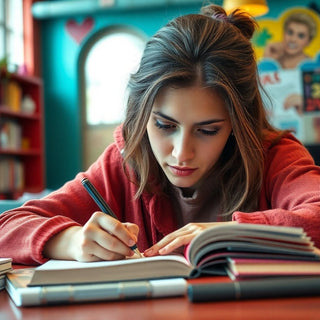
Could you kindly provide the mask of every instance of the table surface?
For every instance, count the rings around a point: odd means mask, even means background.
[[[115,319],[119,320],[124,319],[140,320],[147,319],[185,320],[194,319],[198,320],[205,319],[229,319],[236,320],[240,319],[245,320],[270,319],[274,320],[281,319],[306,319],[311,320],[315,319],[320,320],[320,297],[292,298],[248,300],[201,303],[192,303],[185,297],[112,302],[87,303],[67,305],[32,307],[16,307],[4,289],[0,293],[0,320],[15,320],[19,319],[30,320],[62,319],[83,320]]]

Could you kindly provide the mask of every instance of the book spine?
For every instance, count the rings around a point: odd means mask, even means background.
[[[0,193],[9,193],[19,191],[23,189],[25,183],[24,178],[24,167],[22,162],[18,159],[10,157],[6,157],[2,156],[0,159],[0,177],[1,175],[0,184]]]

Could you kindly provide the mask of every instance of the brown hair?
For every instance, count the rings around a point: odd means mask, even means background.
[[[147,43],[139,69],[130,79],[128,104],[123,129],[123,135],[125,140],[124,161],[132,167],[139,187],[137,197],[145,190],[154,190],[154,186],[158,186],[165,193],[167,189],[168,181],[153,155],[148,139],[146,128],[153,104],[160,90],[169,86],[189,87],[197,82],[200,74],[201,85],[219,92],[224,100],[230,116],[233,131],[218,162],[212,169],[219,182],[220,197],[224,214],[228,215],[239,209],[248,211],[256,209],[262,183],[264,158],[263,143],[265,130],[274,131],[267,119],[260,94],[256,63],[253,49],[250,40],[256,28],[256,22],[244,12],[237,10],[227,15],[223,8],[213,5],[203,7],[201,14],[192,14],[178,17],[159,30]]]

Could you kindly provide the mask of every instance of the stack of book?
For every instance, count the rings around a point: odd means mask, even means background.
[[[274,277],[304,277],[309,280],[314,276],[320,276],[320,254],[302,228],[249,224],[230,223],[218,225],[203,231],[193,239],[185,252],[185,256],[175,255],[135,258],[118,261],[104,261],[85,263],[75,261],[51,260],[37,268],[15,270],[7,275],[7,289],[10,295],[17,305],[35,305],[45,303],[63,303],[73,301],[112,300],[116,299],[186,295],[188,286],[186,280],[203,276],[229,275],[232,281],[257,278],[270,279]],[[299,296],[299,290],[294,293]]]
[[[5,287],[5,283],[6,273],[7,273],[12,270],[12,259],[8,258],[0,258],[0,290],[4,289]]]

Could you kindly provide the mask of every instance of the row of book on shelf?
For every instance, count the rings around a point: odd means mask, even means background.
[[[82,262],[59,260],[51,260],[38,267],[19,268],[11,271],[5,266],[6,280],[6,290],[17,306],[98,301],[104,301],[181,296],[187,296],[191,302],[240,299],[248,297],[253,298],[314,295],[320,295],[320,254],[302,228],[232,223],[217,225],[205,230],[193,239],[183,255],[172,255],[149,257],[132,257],[128,259],[117,261]],[[213,282],[207,276],[224,276],[223,281]],[[197,278],[204,276],[203,280],[196,282]],[[239,292],[240,286],[244,291]]]
[[[23,190],[24,186],[24,165],[22,161],[17,158],[13,157],[5,156],[0,156],[0,194],[7,194],[13,192],[19,192]]]

